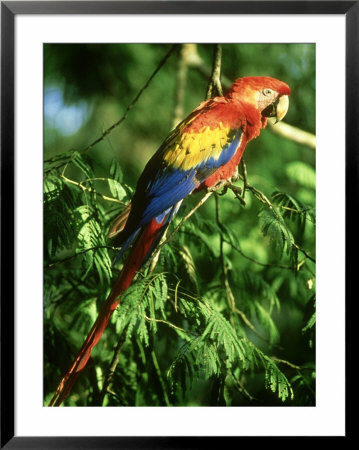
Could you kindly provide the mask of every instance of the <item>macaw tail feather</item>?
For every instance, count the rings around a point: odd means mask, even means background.
[[[137,235],[135,242],[125,262],[122,270],[112,289],[86,339],[78,353],[73,363],[62,379],[48,406],[59,406],[69,394],[72,388],[81,372],[85,367],[91,355],[92,348],[97,344],[108,324],[110,317],[120,302],[120,296],[131,284],[133,279],[137,272],[150,256],[156,247],[174,214],[178,211],[181,201],[145,225]]]
[[[116,307],[119,302],[112,302],[112,297],[110,296],[104,305],[98,317],[84,343],[77,355],[73,363],[61,381],[56,391],[49,404],[49,406],[59,406],[67,396],[71,390],[81,372],[85,367],[90,357],[92,348],[97,344],[107,325],[113,311],[111,307],[112,305]]]

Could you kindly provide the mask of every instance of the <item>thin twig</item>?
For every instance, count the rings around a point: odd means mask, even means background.
[[[155,69],[148,79],[144,86],[140,89],[135,97],[132,101],[127,107],[122,117],[116,122],[104,131],[100,137],[96,139],[90,144],[85,148],[79,151],[81,153],[85,153],[91,149],[100,142],[117,127],[126,119],[128,114],[137,102],[143,93],[149,86],[153,79],[166,62],[171,55],[177,48],[180,44],[174,44],[160,62]],[[60,164],[54,167],[50,167],[52,171],[55,167],[57,169],[67,164],[71,160],[71,156],[69,161],[60,163]],[[44,161],[45,163],[48,161]]]
[[[186,333],[188,332],[184,329],[175,325],[170,322],[160,319],[151,318],[145,315],[144,316],[145,320],[149,322],[153,321],[157,323],[163,323],[173,328],[182,332]]]
[[[161,385],[163,393],[165,404],[166,402],[166,406],[171,406],[168,396],[165,383],[163,378],[159,364],[154,350],[152,350],[151,353],[152,358],[155,369]]]
[[[242,256],[252,262],[263,267],[270,268],[275,268],[288,269],[292,270],[294,268],[291,266],[278,264],[270,263],[263,263],[247,255],[238,247],[228,240],[224,239],[225,243],[231,246],[231,248],[237,252]],[[303,260],[297,265],[301,264],[302,266],[304,260]]]
[[[241,164],[240,162],[242,173],[243,186],[243,190],[242,197],[244,201],[244,199],[248,184],[247,177],[247,169],[244,157],[242,155]],[[239,173],[237,173],[238,177],[239,179]]]
[[[109,388],[107,388],[106,393],[107,393],[113,396],[122,402],[122,398],[117,394]]]
[[[271,358],[274,362],[279,363],[281,363],[289,366],[290,367],[298,370],[302,370],[303,368],[288,361],[281,359],[278,358],[274,356],[271,356]]]
[[[253,401],[258,400],[250,394],[245,388],[238,378],[236,377],[232,368],[230,369],[230,373],[235,383],[235,386],[239,393],[243,395],[246,398],[251,401]]]
[[[224,254],[224,245],[222,233],[220,233],[220,256],[222,271],[226,293],[227,301],[232,312],[235,311],[235,299],[229,283],[228,276],[228,272],[225,261]],[[216,215],[216,221],[219,228],[223,230],[223,226],[220,215],[220,209],[218,197],[219,196],[215,195]]]
[[[273,205],[263,192],[251,185],[247,184],[246,185],[246,189],[252,192],[253,195],[260,201],[264,204],[265,204],[272,210],[277,207],[279,207],[282,205]],[[316,260],[312,257],[303,249],[295,243],[292,243],[293,247],[294,247],[303,254],[303,255],[314,263],[316,263]]]
[[[64,170],[60,177],[66,182],[70,184],[72,184],[80,188],[84,192],[86,191],[90,193],[95,196],[99,195],[98,196],[107,201],[109,201],[121,204],[121,205],[125,205],[125,203],[115,198],[106,196],[100,193],[91,187],[84,186],[83,183],[84,183],[91,180],[90,179],[84,180],[80,182],[77,182],[66,177],[64,174]]]
[[[305,209],[301,211],[293,208],[287,207],[283,205],[278,205],[271,203],[269,199],[265,196],[263,192],[253,186],[252,186],[247,183],[246,185],[246,189],[252,191],[255,197],[263,203],[268,205],[271,209],[273,208],[277,208],[286,210],[294,212],[298,214],[302,214],[310,210],[310,208]],[[309,218],[307,219],[312,222]]]
[[[100,246],[92,247],[81,251],[62,259],[49,264],[43,268],[48,269],[49,269],[59,264],[65,263],[66,262],[81,255],[91,251],[95,251],[101,249],[119,250],[119,248],[111,246],[106,245],[102,245]]]
[[[128,106],[125,111],[125,112],[121,118],[111,126],[103,132],[101,136],[90,144],[89,146],[85,148],[82,152],[86,152],[92,148],[101,141],[112,131],[117,127],[126,119],[129,112],[134,106],[137,102],[145,90],[149,85],[158,72],[166,62],[171,55],[178,46],[178,44],[174,44],[160,62],[149,78],[145,84],[140,90],[136,96]]]
[[[119,362],[119,357],[122,347],[123,344],[125,340],[125,333],[123,333],[120,337],[118,342],[114,351],[114,354],[111,363],[106,375],[100,395],[100,402],[99,402],[102,406],[104,398],[107,392],[109,392],[109,387],[112,379],[114,375],[116,369]]]
[[[304,254],[304,256],[314,263],[316,263],[316,260],[309,255],[305,250],[300,247],[295,243],[291,244],[299,251]]]
[[[162,243],[166,240],[166,236],[168,229],[166,229],[155,252],[151,258],[150,264],[148,272],[148,275],[151,275],[154,271],[159,259],[161,250],[160,249],[162,248],[161,243]]]
[[[159,244],[158,249],[159,250],[166,244],[190,217],[196,212],[198,208],[204,204],[213,193],[214,192],[207,192],[191,211],[185,216],[182,218],[180,222],[174,229],[171,233],[164,241]]]
[[[228,269],[225,263],[224,252],[223,246],[225,241],[221,232],[220,235],[220,257],[223,277],[227,300],[231,311],[237,313],[241,317],[244,322],[256,335],[262,339],[267,342],[267,339],[260,334],[255,328],[254,326],[247,317],[244,312],[236,307],[235,298],[229,282],[228,275]],[[217,195],[215,195],[216,205],[216,221],[219,227],[223,230],[223,225],[221,220],[220,211],[219,201]]]
[[[241,310],[237,308],[235,308],[234,311],[235,312],[241,317],[243,321],[251,330],[256,336],[268,343],[268,339],[263,336],[258,332],[254,326],[247,317],[245,313]]]

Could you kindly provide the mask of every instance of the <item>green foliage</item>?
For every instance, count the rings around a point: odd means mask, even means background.
[[[214,376],[226,379],[227,375],[231,375],[240,383],[238,379],[242,372],[252,370],[261,365],[265,372],[265,384],[284,401],[290,396],[294,397],[290,384],[284,375],[277,367],[274,362],[248,340],[237,335],[235,329],[223,315],[208,303],[197,299],[200,312],[203,317],[204,329],[202,334],[191,339],[183,345],[169,370],[169,376],[172,381],[176,374],[182,375],[182,386],[185,386],[184,374],[188,371],[192,378],[195,374],[199,377],[203,374],[208,378]],[[239,369],[239,376],[232,375],[236,369]],[[187,301],[184,295],[181,299],[181,304]]]
[[[123,295],[103,337],[94,349],[88,366],[79,379],[64,405],[143,406],[207,406],[211,405],[244,406],[315,405],[315,154],[312,150],[264,130],[259,138],[249,144],[246,153],[249,189],[245,193],[246,207],[230,192],[218,197],[219,209],[212,196],[162,248],[154,271],[150,270],[153,258],[143,267],[131,286]],[[159,45],[49,45],[45,46],[45,88],[61,90],[65,107],[86,102],[87,114],[79,130],[71,136],[45,116],[44,210],[44,388],[46,405],[91,327],[118,273],[118,268],[112,265],[118,251],[106,237],[112,221],[128,202],[145,163],[170,130],[178,55],[174,54],[157,75],[123,124],[90,148],[90,144],[120,117],[170,47]],[[223,72],[233,80],[239,59],[244,75],[265,74],[277,76],[291,84],[293,93],[300,92],[291,105],[288,122],[314,132],[315,48],[309,44],[247,45],[223,45]],[[204,98],[207,82],[192,68],[188,73],[185,108],[188,113]],[[167,235],[201,198],[198,194],[186,198]],[[198,50],[205,63],[211,64],[212,46],[200,45]],[[116,367],[105,392],[101,392],[113,361]],[[87,67],[85,78],[82,73],[84,63]],[[305,90],[302,79],[307,81]]]
[[[45,220],[44,235],[44,240],[48,247],[44,249],[54,256],[59,248],[70,248],[76,233],[74,229],[73,223],[70,219],[74,208],[74,198],[73,193],[63,182],[61,178],[53,175],[48,175],[44,181],[44,216]]]
[[[274,208],[270,207],[269,209],[264,209],[260,212],[259,217],[262,229],[263,234],[269,237],[275,248],[281,256],[285,248],[288,255],[292,253],[294,242],[294,238],[290,230],[287,225],[283,219],[282,215],[277,212]]]
[[[96,212],[89,205],[83,205],[75,209],[75,213],[79,218],[80,225],[77,237],[77,247],[76,252],[84,255],[84,266],[87,266],[84,274],[81,280],[84,280],[94,265],[95,265],[97,273],[100,279],[102,285],[105,281],[109,284],[112,276],[111,264],[112,265],[107,249],[103,247],[105,243],[104,237],[102,233],[100,222],[96,218]]]

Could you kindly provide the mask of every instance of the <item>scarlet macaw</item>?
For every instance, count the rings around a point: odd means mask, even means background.
[[[236,171],[247,143],[258,136],[262,128],[266,126],[268,117],[276,117],[277,121],[281,120],[288,110],[290,89],[286,83],[270,77],[244,77],[236,80],[226,95],[222,97],[215,97],[203,102],[173,130],[147,164],[138,181],[135,193],[129,207],[119,216],[110,232],[110,236],[118,235],[116,239],[121,247],[120,258],[132,242],[132,248],[124,264],[121,272],[100,312],[98,317],[72,365],[60,383],[50,403],[55,406],[59,406],[69,393],[78,376],[85,366],[91,354],[92,348],[96,345],[104,331],[113,312],[120,302],[120,296],[130,285],[137,272],[150,256],[158,244],[169,223],[178,210],[184,198],[194,191],[211,188],[221,181],[230,179]]]

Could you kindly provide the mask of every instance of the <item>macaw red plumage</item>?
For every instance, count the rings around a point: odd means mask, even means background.
[[[131,284],[137,272],[150,256],[160,241],[169,223],[178,210],[184,198],[193,192],[214,187],[221,181],[230,179],[236,171],[247,143],[258,136],[262,128],[266,126],[268,117],[275,117],[280,121],[288,111],[290,88],[286,83],[270,77],[244,77],[236,80],[226,95],[222,97],[215,97],[202,103],[185,119],[170,134],[147,164],[137,184],[136,191],[130,204],[116,220],[110,232],[110,238],[116,235],[117,245],[122,246],[118,260],[133,242],[133,245],[120,273],[89,334],[77,355],[74,362],[61,381],[49,405],[59,406],[69,393],[77,378],[86,365],[92,350],[102,335],[113,312],[119,304],[121,295]]]

